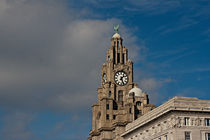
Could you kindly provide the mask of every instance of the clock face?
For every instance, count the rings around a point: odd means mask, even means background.
[[[115,83],[121,86],[123,86],[127,84],[128,82],[128,77],[126,73],[122,71],[119,71],[115,73],[115,78],[114,76],[115,80]]]
[[[103,88],[107,79],[105,72],[103,75],[103,80],[102,82]]]

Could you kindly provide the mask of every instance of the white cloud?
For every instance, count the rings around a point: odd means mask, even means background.
[[[120,22],[121,26],[120,32],[125,40],[126,44],[131,52],[132,58],[136,58],[139,46],[136,43],[136,37],[132,35],[132,32],[122,24],[120,20],[116,19],[98,20],[77,18],[81,13],[68,9],[65,5],[65,1],[60,1],[56,0],[50,1],[33,0],[15,1],[10,1],[0,1],[5,5],[0,15],[0,51],[0,78],[0,107],[5,108],[13,108],[36,110],[43,110],[48,109],[56,111],[70,111],[75,108],[80,109],[87,106],[91,106],[96,101],[97,95],[96,90],[99,78],[100,67],[105,59],[106,50],[110,47],[110,40],[113,33],[113,25]]]
[[[170,78],[163,79],[147,78],[143,78],[145,79],[141,79],[140,82],[140,88],[144,89],[142,90],[148,93],[152,104],[154,104],[158,102],[162,97],[161,98],[161,93],[159,93],[159,89],[166,85],[168,83],[172,82],[172,79]]]

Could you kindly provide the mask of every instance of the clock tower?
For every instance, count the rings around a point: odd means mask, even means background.
[[[106,63],[102,65],[101,72],[101,84],[97,91],[98,99],[97,104],[92,105],[92,131],[91,129],[89,140],[121,140],[120,134],[124,132],[125,126],[147,112],[156,107],[150,104],[149,103],[148,95],[145,93],[143,93],[141,89],[137,88],[137,84],[133,82],[133,62],[130,60],[128,60],[128,51],[123,44],[123,40],[118,32],[119,25],[114,27],[116,33],[112,36],[111,41],[111,45],[106,54]]]

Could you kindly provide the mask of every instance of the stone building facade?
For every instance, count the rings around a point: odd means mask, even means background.
[[[123,45],[123,40],[120,35],[116,32],[112,37],[111,41],[111,45],[107,52],[106,57],[106,63],[102,65],[101,72],[101,86],[97,89],[98,95],[98,99],[97,104],[92,105],[92,131],[91,129],[89,140],[106,140],[121,139],[120,134],[125,131],[125,127],[128,123],[132,122],[147,112],[155,108],[155,106],[150,104],[149,103],[148,95],[145,93],[143,93],[141,89],[137,88],[137,84],[133,82],[133,62],[130,60],[128,60],[128,53],[127,49]]]
[[[126,140],[210,140],[210,100],[200,100],[196,98],[184,97],[174,97],[165,103],[144,115],[139,118],[131,123],[126,125],[125,132],[120,135]]]

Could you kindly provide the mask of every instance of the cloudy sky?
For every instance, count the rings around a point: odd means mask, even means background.
[[[129,50],[129,58],[134,61],[134,79],[141,89],[148,93],[150,98],[151,103],[159,105],[166,101],[173,96],[183,96],[196,97],[210,100],[210,24],[210,0],[204,0],[104,0],[0,0],[0,139],[6,140],[85,140],[88,136],[91,126],[91,105],[95,103],[97,95],[96,90],[99,84],[100,67],[105,61],[105,55],[106,51],[110,46],[110,40],[114,32],[113,25],[120,24],[120,33],[124,40],[124,44]]]

